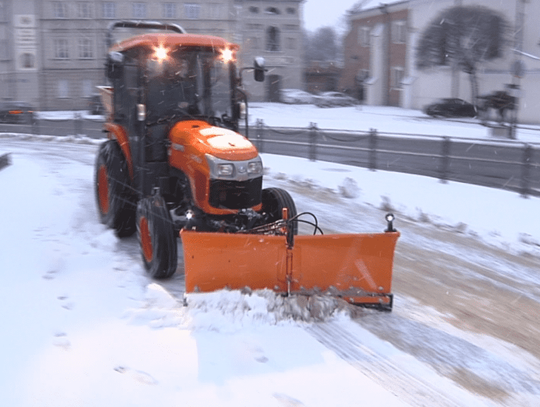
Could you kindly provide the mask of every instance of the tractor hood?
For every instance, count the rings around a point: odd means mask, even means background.
[[[211,125],[203,121],[195,120],[179,122],[173,126],[170,133],[171,145],[172,150],[185,152],[198,153],[197,155],[209,154],[220,159],[235,161],[248,160],[257,157],[258,153],[254,145],[246,138],[240,134],[231,130]]]

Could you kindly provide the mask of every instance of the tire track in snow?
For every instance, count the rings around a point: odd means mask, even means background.
[[[425,406],[430,407],[436,406],[443,407],[458,407],[462,404],[450,399],[443,394],[432,389],[430,385],[404,371],[388,360],[388,353],[380,354],[372,347],[368,347],[344,328],[341,324],[333,322],[311,324],[305,328],[314,338],[362,373],[380,385],[399,397],[399,399],[415,407]]]

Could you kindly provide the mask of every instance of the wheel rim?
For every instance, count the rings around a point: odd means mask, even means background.
[[[107,214],[109,210],[109,192],[107,172],[105,165],[101,165],[98,172],[98,195],[100,208],[103,213]]]
[[[142,217],[139,224],[140,230],[140,235],[141,245],[144,257],[147,262],[151,262],[153,258],[153,247],[147,219],[144,217]]]

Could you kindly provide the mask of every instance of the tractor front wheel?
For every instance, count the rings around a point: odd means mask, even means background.
[[[173,224],[164,200],[159,194],[151,197],[141,199],[138,204],[137,209],[137,229],[143,262],[146,270],[153,278],[162,279],[170,277],[175,273],[177,266],[177,243]]]
[[[282,213],[284,208],[288,208],[288,218],[291,219],[297,216],[297,210],[294,202],[291,196],[287,191],[280,188],[267,188],[262,190],[262,212],[267,214],[267,221],[270,223],[282,219]],[[291,229],[294,235],[298,235],[298,222],[294,221],[292,224]]]

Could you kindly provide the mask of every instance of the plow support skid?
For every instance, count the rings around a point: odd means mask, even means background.
[[[319,294],[326,293],[355,304],[392,309],[391,283],[394,252],[399,232],[372,234],[345,234],[305,236],[295,236],[293,248],[288,248],[286,236],[272,236],[249,234],[210,233],[182,230],[181,237],[184,253],[185,277],[186,293],[201,292],[210,292],[222,289],[269,289],[281,294]]]

